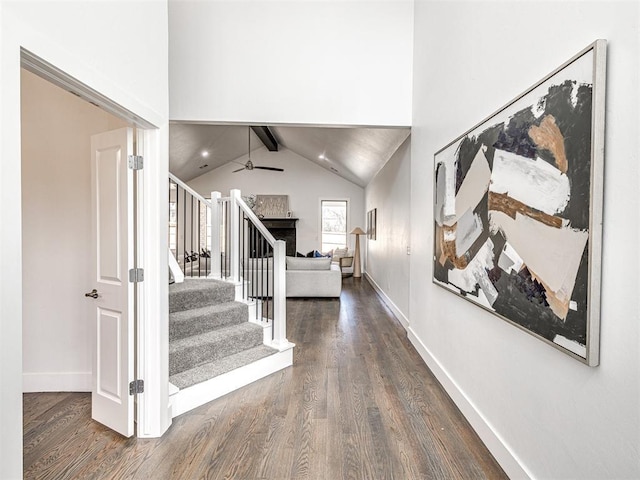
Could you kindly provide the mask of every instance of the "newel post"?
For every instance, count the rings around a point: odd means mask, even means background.
[[[230,192],[230,216],[229,221],[230,237],[229,235],[230,243],[227,247],[228,252],[229,250],[231,280],[236,283],[240,281],[240,270],[239,266],[240,258],[240,209],[238,201],[241,197],[241,191],[238,189],[232,189]]]
[[[222,270],[221,245],[221,205],[220,200],[221,196],[220,192],[215,191],[211,193],[210,223],[211,231],[211,244],[208,246],[211,253],[211,277],[217,278],[221,278]]]
[[[274,246],[274,267],[273,314],[273,340],[275,348],[282,347],[288,344],[286,337],[286,275],[285,271],[286,267],[285,263],[286,251],[286,242],[282,240],[276,240]]]

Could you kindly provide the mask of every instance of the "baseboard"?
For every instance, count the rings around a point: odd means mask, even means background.
[[[494,431],[487,419],[479,412],[475,406],[444,368],[417,336],[409,326],[408,331],[408,338],[422,358],[468,421],[508,476],[513,479],[529,479],[534,478],[520,462],[512,450],[507,446],[498,433]]]
[[[381,288],[371,277],[366,271],[363,275],[376,291],[383,301],[396,317],[407,331],[409,324],[409,320],[403,313],[387,295]]]
[[[50,373],[23,373],[23,393],[50,392],[90,392],[92,388],[92,372],[76,372]]]
[[[170,397],[173,418],[249,384],[293,364],[293,347],[259,360],[251,364],[244,366],[188,388],[183,389]]]

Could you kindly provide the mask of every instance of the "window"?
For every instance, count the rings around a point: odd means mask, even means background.
[[[323,253],[336,248],[345,248],[347,245],[347,222],[348,200],[321,200],[321,249]]]

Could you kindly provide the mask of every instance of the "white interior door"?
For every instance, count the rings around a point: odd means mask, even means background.
[[[128,168],[128,156],[133,153],[133,132],[131,128],[123,128],[91,137],[92,211],[92,243],[93,247],[92,270],[94,283],[87,290],[91,306],[94,344],[93,357],[92,418],[127,437],[134,434],[134,397],[129,395],[129,384],[134,378],[134,346],[133,283],[129,282],[129,269],[134,267],[133,182],[133,171]]]

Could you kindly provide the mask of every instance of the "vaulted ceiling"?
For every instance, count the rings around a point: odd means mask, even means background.
[[[291,126],[269,126],[279,145],[360,186],[365,187],[390,158],[410,134],[410,128],[350,128]],[[236,161],[248,153],[250,136],[251,151],[264,147],[257,135],[248,126],[236,125],[215,125],[176,123],[170,125],[170,171],[184,181],[189,181],[196,177],[232,161]]]

